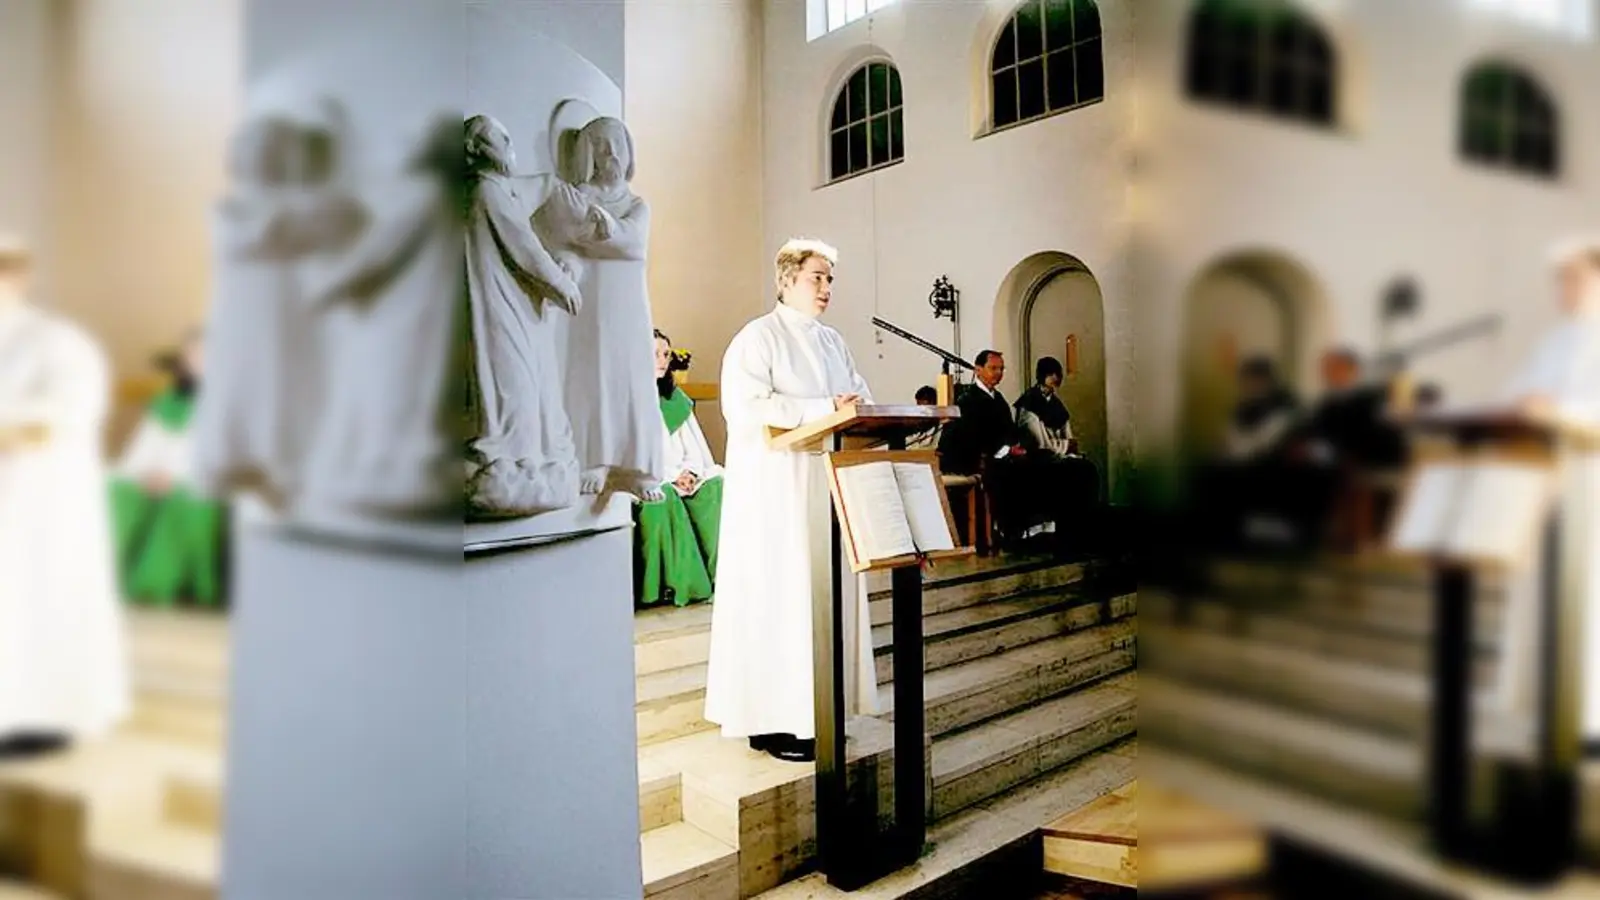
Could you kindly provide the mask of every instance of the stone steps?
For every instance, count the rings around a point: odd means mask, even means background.
[[[1007,568],[997,573],[985,568],[987,561],[964,559],[942,563],[924,575],[922,606],[925,617],[950,612],[1017,595],[1061,589],[1088,579],[1095,568],[1087,563],[1057,564],[1048,559],[1023,558],[1010,563]],[[876,626],[892,623],[892,595],[888,587],[888,578],[873,572],[868,581],[871,624]]]
[[[932,824],[927,837],[932,850],[917,862],[851,894],[831,887],[820,873],[809,874],[759,895],[760,900],[900,900],[904,898],[977,898],[1038,896],[1026,891],[1041,866],[1040,830],[1042,826],[1131,782],[1136,774],[1138,740],[1128,739],[1094,752],[1026,784]]]
[[[1132,735],[1136,729],[1136,674],[1127,672],[1086,688],[1033,705],[967,730],[943,736],[933,742],[932,809],[934,818],[942,818],[996,796],[1085,755]]]
[[[1133,615],[1136,605],[1133,593],[1110,597],[1099,596],[1091,586],[1074,586],[1070,588],[997,600],[977,606],[928,616],[924,619],[924,672],[929,672],[1031,644]],[[894,660],[891,624],[873,627],[874,661],[880,685],[894,680]]]
[[[1035,566],[995,574],[1011,590],[1001,590],[970,577],[930,587],[925,594],[928,657],[929,811],[935,817],[948,816],[1005,795],[1134,733],[1135,600],[1131,594],[1111,596],[1085,577],[1086,566],[1043,568]],[[715,729],[657,740],[641,731],[641,781],[655,786],[641,806],[648,829],[688,825],[738,851],[739,877],[732,897],[745,897],[777,886],[810,866],[815,851],[814,766],[781,762],[750,750],[744,740],[724,740]],[[876,778],[880,817],[892,811],[892,683],[879,686],[884,716],[852,720],[848,746],[853,784]],[[703,673],[698,666],[641,676],[641,700],[671,697],[676,705],[691,706]],[[689,633],[657,620],[649,630],[682,639]],[[892,648],[882,646],[879,664],[892,664]],[[889,627],[874,628],[875,641],[887,643]]]
[[[1153,740],[1360,808],[1402,819],[1416,819],[1422,814],[1424,767],[1417,743],[1336,725],[1316,717],[1239,697],[1197,689],[1163,676],[1145,673],[1140,698],[1142,731]]]
[[[1134,666],[1137,625],[1132,619],[1123,619],[927,673],[924,681],[926,729],[932,737],[980,723]],[[884,717],[894,719],[894,687],[890,684],[879,686],[879,703]]]
[[[1036,560],[988,560],[968,567],[944,566],[925,590],[930,656],[928,757],[930,812],[957,821],[999,821],[998,804],[1017,802],[1024,809],[1061,803],[1037,793],[1042,783],[1076,796],[1107,791],[1131,778],[1131,750],[1105,749],[1133,732],[1134,601],[1132,595],[1095,597],[1091,565],[1055,566]],[[782,762],[751,751],[743,740],[723,740],[701,717],[712,607],[644,610],[635,619],[639,730],[639,792],[646,897],[706,900],[752,896],[805,873],[815,852],[814,766]],[[209,765],[147,766],[123,779],[131,796],[107,805],[95,800],[96,819],[107,809],[106,826],[83,838],[79,879],[131,900],[188,900],[215,896],[219,836],[223,820],[221,754],[226,722],[226,631],[215,623],[140,612],[133,630],[150,629],[133,641],[142,688],[132,729],[136,736],[209,761]],[[852,720],[848,753],[853,791],[875,782],[881,817],[892,811],[892,726],[887,717]],[[886,594],[869,600],[880,626],[891,621]],[[956,878],[975,857],[969,857],[946,874]],[[879,660],[892,674],[892,651]],[[971,835],[948,832],[958,843]]]
[[[1291,605],[1279,610],[1249,607],[1219,599],[1193,598],[1183,602],[1188,614],[1184,622],[1178,623],[1178,600],[1148,591],[1141,598],[1144,608],[1141,618],[1144,622],[1177,624],[1184,629],[1229,634],[1268,645],[1291,647],[1314,655],[1357,663],[1371,668],[1392,670],[1421,675],[1428,671],[1431,650],[1425,638],[1345,626],[1333,620],[1304,618]],[[1475,658],[1475,676],[1480,687],[1491,682],[1495,671],[1495,657],[1489,648],[1481,647]]]
[[[700,900],[713,897],[738,896],[738,851],[687,823],[679,822],[645,832],[641,837],[644,896],[653,900]]]

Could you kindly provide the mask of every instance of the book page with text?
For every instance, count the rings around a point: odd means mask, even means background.
[[[836,475],[856,546],[858,560],[867,562],[915,552],[915,544],[907,521],[893,464],[882,462],[838,468]]]
[[[944,508],[942,497],[943,487],[935,478],[933,467],[925,463],[894,463],[894,470],[909,527],[918,550],[924,553],[955,549],[955,543]]]
[[[1414,480],[1404,501],[1391,543],[1391,549],[1405,553],[1430,554],[1443,549],[1460,496],[1468,483],[1469,467],[1459,463],[1437,463],[1424,466]]]
[[[1497,461],[1472,465],[1469,485],[1449,529],[1447,547],[1451,553],[1519,568],[1531,562],[1550,506],[1551,471],[1548,467],[1532,463]]]

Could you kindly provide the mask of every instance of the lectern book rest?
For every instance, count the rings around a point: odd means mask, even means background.
[[[852,571],[857,572],[920,564],[921,560],[970,555],[973,548],[957,548],[954,522],[940,476],[936,454],[931,451],[844,451],[826,455],[830,489],[844,534],[844,546]]]

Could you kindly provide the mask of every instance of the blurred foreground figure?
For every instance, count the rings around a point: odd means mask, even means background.
[[[30,255],[17,244],[0,244],[0,757],[53,749],[72,739],[102,736],[126,714],[130,704],[114,576],[100,437],[108,405],[108,368],[100,348],[73,324],[26,303]]]
[[[1600,236],[1560,247],[1553,258],[1558,274],[1562,321],[1546,336],[1506,391],[1506,398],[1532,417],[1590,428],[1600,428]],[[1594,559],[1600,552],[1600,454],[1590,454],[1561,474],[1562,528],[1577,528],[1587,535],[1590,552],[1579,559],[1566,559],[1563,565],[1580,567],[1588,595],[1582,729],[1592,755],[1600,750],[1600,566]]]
[[[184,599],[206,606],[217,606],[222,600],[225,514],[223,504],[197,494],[192,477],[192,418],[203,369],[203,338],[196,332],[166,364],[171,374],[171,384],[151,402],[129,445],[116,464],[110,486],[119,580],[124,599],[166,607]]]

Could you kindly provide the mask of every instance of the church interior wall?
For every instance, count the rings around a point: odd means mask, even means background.
[[[1142,391],[1141,441],[1163,442],[1176,422],[1184,298],[1197,278],[1216,261],[1241,249],[1270,249],[1304,266],[1327,293],[1327,338],[1368,351],[1377,346],[1377,302],[1384,287],[1400,275],[1415,278],[1424,296],[1422,313],[1395,330],[1399,344],[1482,314],[1501,313],[1501,333],[1419,361],[1416,376],[1443,384],[1449,398],[1468,400],[1491,390],[1555,315],[1553,286],[1543,258],[1551,243],[1576,231],[1594,230],[1596,201],[1600,199],[1600,123],[1584,113],[1600,91],[1600,57],[1591,41],[1577,43],[1512,23],[1465,16],[1458,0],[1424,0],[1404,4],[1376,1],[1301,4],[1321,19],[1346,65],[1339,84],[1350,94],[1337,128],[1328,131],[1198,104],[1181,94],[1185,28],[1191,3],[1170,0],[1150,6],[1140,22],[1139,94],[1143,152],[1139,193],[1145,233],[1138,256],[1143,314],[1137,340]],[[1554,182],[1468,164],[1455,153],[1459,79],[1471,64],[1490,57],[1511,60],[1536,75],[1555,96],[1563,117],[1562,173]]]
[[[648,276],[653,317],[658,327],[693,356],[689,380],[701,383],[717,383],[722,352],[740,326],[764,310],[771,293],[770,254],[765,254],[762,229],[761,90],[761,0],[708,3],[661,3],[654,0],[629,0],[626,7],[626,119],[633,134],[639,161],[634,187],[652,206],[652,230]],[[726,436],[721,413],[714,404],[705,404],[697,417],[719,459]]]
[[[36,175],[47,167],[51,143],[50,81],[51,76],[52,20],[50,0],[9,0],[0,6],[0,120],[5,130],[5,140],[0,142],[0,235],[39,246],[44,236],[48,198],[43,180]],[[43,247],[39,248],[40,289],[46,291],[49,258]]]
[[[879,402],[909,402],[918,386],[932,383],[939,370],[937,359],[870,326],[875,314],[952,350],[955,343],[949,319],[934,321],[927,299],[935,279],[946,274],[961,292],[961,354],[968,359],[995,342],[994,311],[1008,272],[1036,252],[1059,251],[1081,260],[1099,281],[1105,301],[1113,467],[1124,465],[1132,444],[1131,296],[1126,258],[1129,237],[1126,177],[1132,111],[1132,8],[1121,0],[1101,1],[1106,94],[1103,102],[974,138],[973,70],[987,67],[988,47],[1015,3],[897,3],[808,43],[805,0],[767,0],[764,51],[765,257],[792,235],[823,237],[840,249],[835,298],[827,320],[844,334]],[[822,130],[839,84],[856,62],[868,57],[893,60],[904,84],[905,160],[879,170],[824,186]],[[1011,359],[1003,389],[1011,397],[1031,378],[1032,361]]]
[[[153,354],[170,348],[185,331],[201,322],[209,297],[209,208],[223,186],[224,145],[238,109],[241,61],[241,0],[175,0],[153,5],[94,0],[52,3],[50,89],[37,95],[57,112],[49,166],[39,166],[51,210],[48,234],[40,239],[43,258],[73,261],[49,267],[48,300],[92,330],[104,344],[119,375],[146,374]]]

